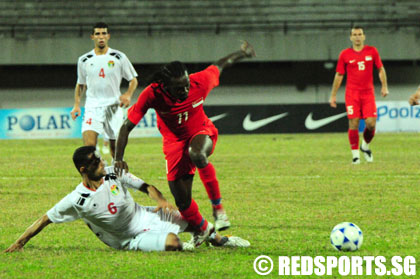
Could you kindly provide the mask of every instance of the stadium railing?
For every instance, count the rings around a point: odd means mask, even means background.
[[[162,32],[210,32],[215,33],[237,31],[276,32],[308,32],[327,31],[337,29],[345,29],[355,24],[361,25],[370,29],[378,29],[386,31],[407,28],[420,28],[420,6],[416,0],[399,1],[393,0],[356,0],[352,1],[340,0],[331,1],[313,0],[261,0],[257,1],[247,0],[232,0],[228,1],[210,0],[193,1],[181,0],[151,0],[147,1],[121,0],[84,1],[80,0],[64,1],[56,1],[24,0],[20,1],[4,0],[0,2],[0,36],[7,37],[36,36],[81,36],[90,31],[94,21],[105,21],[111,26],[113,31],[117,31],[123,34],[142,33],[152,34]]]

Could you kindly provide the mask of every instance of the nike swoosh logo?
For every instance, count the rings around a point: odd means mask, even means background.
[[[288,112],[287,112],[285,113],[284,113],[266,118],[255,121],[252,121],[251,119],[251,115],[252,114],[248,113],[243,121],[243,126],[244,130],[248,131],[252,131],[269,124],[270,123],[282,118],[288,115]]]
[[[222,114],[210,117],[209,119],[213,122],[214,122],[227,116],[228,114],[229,113],[224,113]]]
[[[312,111],[306,118],[305,123],[305,127],[309,130],[314,130],[326,125],[339,119],[347,115],[347,112],[343,112],[343,113],[332,116],[317,120],[313,120],[312,115],[313,115]]]

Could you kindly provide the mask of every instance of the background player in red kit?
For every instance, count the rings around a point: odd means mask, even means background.
[[[195,245],[199,246],[208,236],[214,230],[214,226],[202,217],[196,203],[191,196],[193,178],[196,167],[212,203],[216,230],[229,229],[230,223],[222,206],[219,186],[214,167],[207,159],[213,153],[217,139],[218,133],[217,129],[204,113],[203,103],[210,91],[219,84],[219,76],[223,69],[244,58],[256,56],[253,47],[247,42],[243,42],[241,49],[221,59],[202,71],[189,75],[184,64],[177,61],[167,64],[153,76],[152,82],[140,95],[136,103],[128,110],[128,118],[121,127],[116,149],[115,164],[117,171],[128,168],[123,159],[124,152],[130,132],[146,113],[149,108],[155,108],[157,115],[158,127],[163,137],[163,146],[167,167],[167,177],[170,189],[175,199],[176,204],[183,217],[192,225],[197,227],[197,232],[194,236]]]
[[[365,37],[362,27],[355,26],[351,29],[350,38],[352,42],[352,47],[344,50],[340,53],[336,69],[336,74],[333,82],[330,100],[330,106],[336,109],[336,98],[337,92],[342,82],[344,74],[347,73],[347,77],[345,97],[346,108],[349,121],[349,126],[348,135],[353,157],[353,164],[360,164],[359,145],[359,135],[358,131],[360,119],[365,119],[366,126],[363,135],[363,141],[360,148],[367,162],[373,162],[373,157],[369,145],[375,134],[376,120],[377,116],[374,92],[373,77],[373,64],[378,69],[380,82],[382,83],[381,94],[384,98],[389,94],[388,90],[386,73],[378,52],[376,48],[372,46],[364,45]]]

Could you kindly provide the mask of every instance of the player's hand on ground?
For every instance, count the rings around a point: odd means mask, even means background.
[[[5,250],[4,249],[4,253],[8,253],[12,252],[19,251],[23,250],[23,245],[22,245],[18,243],[13,243],[10,247]]]
[[[80,107],[73,107],[73,108],[70,113],[73,120],[74,120],[79,116],[81,115],[81,111]]]
[[[174,212],[178,210],[176,206],[173,205],[167,201],[163,199],[159,201],[157,206],[153,212],[158,212],[161,208],[163,211],[170,212]]]
[[[388,89],[387,88],[383,88],[382,87],[381,92],[382,97],[386,97],[389,93]]]
[[[125,94],[124,94],[119,97],[120,103],[120,107],[124,107],[125,108],[129,107],[131,101],[131,97],[129,95]]]
[[[419,104],[418,99],[418,98],[417,94],[414,94],[410,96],[409,100],[409,104],[412,106],[417,105]]]
[[[246,57],[255,57],[256,55],[255,51],[252,45],[247,42],[248,41],[243,41],[242,45],[241,46],[241,51],[244,52],[244,53]]]
[[[336,108],[337,107],[336,98],[335,96],[331,96],[329,100],[329,103],[332,108]]]
[[[127,173],[129,169],[127,163],[124,161],[115,161],[114,164],[114,170],[117,175],[118,176],[122,176],[124,170]]]

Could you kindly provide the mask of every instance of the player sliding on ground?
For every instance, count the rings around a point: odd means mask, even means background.
[[[107,245],[116,249],[150,251],[169,251],[194,249],[194,245],[189,243],[182,243],[178,236],[180,232],[195,232],[181,216],[174,206],[169,203],[155,187],[146,183],[142,180],[129,173],[125,173],[118,178],[113,172],[113,167],[105,167],[104,162],[100,157],[94,146],[85,146],[79,148],[74,152],[73,159],[75,166],[82,176],[83,182],[78,185],[75,190],[65,197],[46,213],[31,225],[5,252],[11,252],[22,249],[29,240],[40,232],[50,223],[60,223],[73,221],[81,218],[98,238]],[[238,237],[223,237],[214,232],[208,239],[213,246],[248,247],[250,242]],[[155,207],[140,206],[136,203],[127,188],[139,189],[159,204]]]

